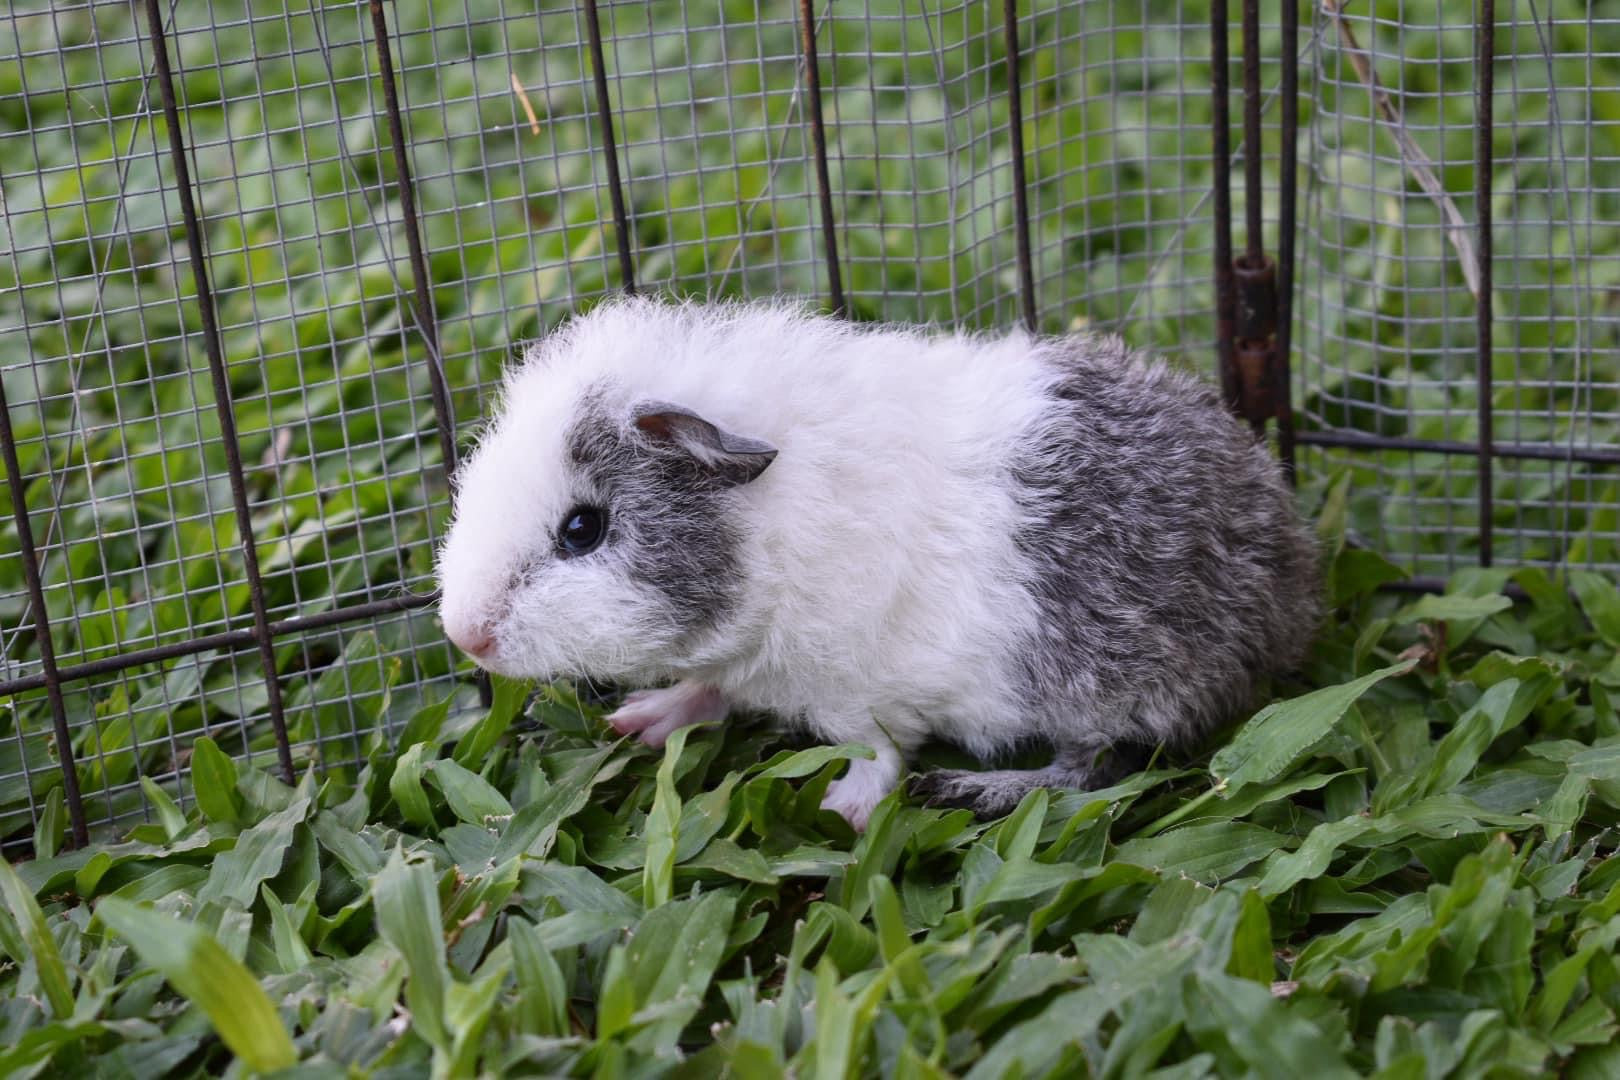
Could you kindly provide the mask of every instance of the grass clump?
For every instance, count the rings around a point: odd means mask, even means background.
[[[184,815],[156,791],[157,817],[119,842],[61,853],[59,816],[37,831],[38,858],[3,872],[0,1071],[212,1074],[224,1069],[335,1074],[1042,1076],[1358,1075],[1447,1076],[1613,1075],[1619,997],[1620,871],[1612,832],[1620,806],[1619,601],[1603,581],[1575,575],[1571,591],[1538,570],[1467,572],[1446,595],[1413,601],[1371,591],[1390,568],[1342,541],[1343,484],[1331,488],[1324,513],[1335,605],[1305,677],[1207,758],[1161,763],[1102,792],[1037,792],[993,824],[889,798],[860,837],[817,804],[853,748],[796,748],[748,724],[678,733],[663,753],[609,738],[598,711],[564,687],[500,683],[490,710],[440,702],[416,712],[395,748],[377,734],[360,768],[306,773],[295,788],[235,763],[199,738],[196,808]],[[1511,578],[1529,599],[1500,595]]]

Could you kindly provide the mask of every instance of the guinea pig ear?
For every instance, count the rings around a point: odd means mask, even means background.
[[[665,402],[647,401],[633,409],[632,420],[635,428],[656,444],[677,449],[693,458],[708,471],[728,484],[739,485],[754,480],[768,467],[777,455],[777,449],[765,441],[726,431],[688,409]]]

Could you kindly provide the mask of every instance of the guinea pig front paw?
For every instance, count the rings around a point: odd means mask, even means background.
[[[895,786],[898,779],[898,763],[884,755],[875,760],[861,759],[852,760],[846,774],[829,785],[821,803],[822,809],[833,811],[844,817],[856,832],[864,831],[876,806]]]
[[[638,691],[627,695],[621,707],[606,718],[607,723],[621,735],[636,734],[644,744],[653,747],[661,747],[676,729],[694,724],[724,720],[728,710],[727,702],[718,690],[695,682],[684,681],[666,689]]]

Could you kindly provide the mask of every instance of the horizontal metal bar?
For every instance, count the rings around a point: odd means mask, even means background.
[[[1419,439],[1396,436],[1384,436],[1348,431],[1301,430],[1296,433],[1296,442],[1320,446],[1364,450],[1384,450],[1476,456],[1482,453],[1478,444],[1458,441]],[[1572,461],[1597,465],[1620,465],[1620,448],[1558,447],[1523,444],[1494,443],[1489,450],[1494,458],[1541,460],[1564,462]]]
[[[1379,587],[1380,591],[1389,592],[1435,594],[1444,593],[1448,586],[1446,579],[1437,576],[1417,575],[1409,578],[1382,583]],[[1502,588],[1501,593],[1515,600],[1529,600],[1529,594],[1518,584],[1510,581]]]
[[[238,629],[194,638],[58,668],[57,675],[62,682],[74,681],[213,650],[236,651],[254,647],[258,639],[252,629]],[[405,610],[419,609],[437,602],[438,592],[424,595],[410,595],[333,609],[327,612],[270,622],[268,628],[270,637],[275,638],[307,632]],[[0,683],[0,698],[47,686],[47,680],[42,673]]]

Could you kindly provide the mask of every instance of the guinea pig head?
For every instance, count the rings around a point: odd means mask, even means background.
[[[500,417],[462,469],[454,522],[438,556],[442,622],[450,639],[485,669],[513,677],[627,680],[678,671],[687,648],[724,622],[740,596],[743,574],[737,489],[759,478],[777,454],[767,442],[733,433],[681,405],[637,397],[609,384],[596,384],[564,406],[519,384]]]

